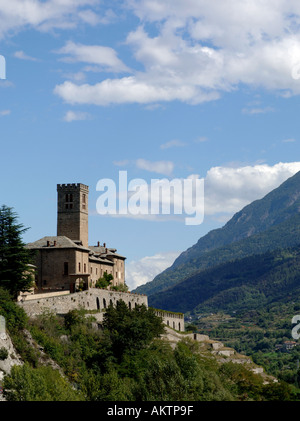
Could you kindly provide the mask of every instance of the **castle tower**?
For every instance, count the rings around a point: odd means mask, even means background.
[[[57,209],[57,236],[65,236],[74,241],[81,241],[84,247],[88,248],[88,186],[81,184],[58,184],[57,187],[58,196]]]

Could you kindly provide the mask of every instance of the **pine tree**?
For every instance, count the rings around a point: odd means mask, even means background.
[[[32,285],[32,276],[29,265],[31,262],[30,252],[25,247],[25,245],[22,240],[22,236],[28,229],[17,223],[18,216],[12,209],[4,205],[0,208],[0,286],[8,290],[11,294],[13,298],[17,298],[18,292],[22,291],[23,292],[28,291]]]

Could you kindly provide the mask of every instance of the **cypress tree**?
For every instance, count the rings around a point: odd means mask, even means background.
[[[31,261],[30,251],[25,248],[25,245],[22,240],[22,236],[28,229],[17,223],[17,215],[12,208],[3,205],[0,209],[0,286],[8,290],[14,299],[16,299],[19,291],[25,292],[29,290],[32,285],[32,277],[29,265]]]

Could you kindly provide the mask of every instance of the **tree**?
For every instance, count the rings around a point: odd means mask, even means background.
[[[120,361],[121,361],[125,353],[133,354],[138,350],[145,348],[151,343],[153,339],[158,337],[165,332],[161,317],[157,317],[153,309],[148,308],[144,305],[136,306],[134,309],[130,310],[124,301],[120,300],[114,308],[111,304],[108,308],[104,316],[103,326],[109,335],[112,351],[115,357]]]
[[[25,245],[22,240],[22,236],[28,229],[17,223],[17,215],[12,209],[4,205],[0,209],[0,286],[8,290],[15,299],[19,292],[29,291],[32,285],[32,273],[29,266],[31,260],[30,251],[25,248]]]
[[[101,279],[100,277],[96,283],[95,287],[98,288],[107,289],[109,285],[110,286],[113,279],[113,276],[111,274],[107,274],[107,272],[106,271]]]

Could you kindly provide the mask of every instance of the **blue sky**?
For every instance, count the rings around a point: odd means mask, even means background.
[[[90,185],[90,213],[89,236],[91,245],[99,241],[127,256],[127,282],[131,288],[148,281],[171,264],[180,251],[184,251],[210,230],[221,226],[237,211],[250,202],[260,198],[300,170],[299,150],[300,74],[300,4],[296,1],[182,0],[101,0],[12,0],[8,2],[0,0],[0,53],[6,59],[6,79],[0,80],[0,136],[1,148],[0,185],[1,203],[13,207],[26,227],[31,227],[23,238],[27,242],[56,233],[56,184],[78,182]],[[118,183],[119,171],[127,171],[129,180],[139,178],[149,183],[153,179],[185,179],[191,176],[205,179],[205,218],[201,225],[188,227],[180,217],[158,215],[152,218],[100,216],[96,213],[97,181],[108,177]]]

